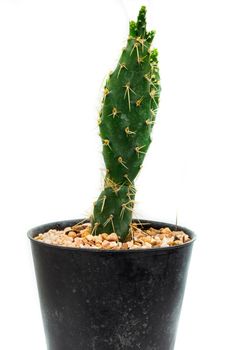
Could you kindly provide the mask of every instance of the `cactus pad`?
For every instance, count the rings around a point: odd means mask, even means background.
[[[151,132],[154,124],[159,102],[160,86],[160,82],[158,65],[157,50],[150,48],[155,34],[155,31],[147,32],[146,27],[146,8],[142,7],[138,16],[137,22],[130,22],[130,31],[126,47],[123,50],[118,64],[116,68],[109,76],[106,82],[99,120],[99,126],[103,147],[103,155],[106,167],[106,173],[104,189],[95,203],[92,219],[93,234],[97,234],[105,232],[109,233],[116,232],[123,241],[128,234],[131,222],[134,204],[135,192],[134,181],[141,168],[146,153],[151,142]]]

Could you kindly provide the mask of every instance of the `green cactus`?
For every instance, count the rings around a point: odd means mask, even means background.
[[[106,82],[99,120],[100,135],[103,143],[103,155],[106,167],[106,175],[104,183],[104,189],[95,203],[92,219],[92,233],[95,234],[116,232],[122,241],[124,240],[129,233],[130,225],[132,221],[132,213],[134,205],[135,193],[134,181],[141,168],[146,153],[151,142],[151,132],[154,124],[159,101],[160,89],[160,83],[157,53],[157,49],[152,49],[151,46],[155,33],[154,31],[147,32],[146,27],[146,8],[142,7],[138,16],[137,22],[130,22],[130,30],[127,45],[123,50],[118,64],[114,72],[110,73],[109,77]]]

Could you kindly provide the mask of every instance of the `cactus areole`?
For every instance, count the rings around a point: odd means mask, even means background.
[[[104,188],[94,205],[93,215],[91,219],[92,223],[92,234],[96,235],[104,232],[109,233],[116,232],[122,241],[126,238],[130,231],[136,190],[135,189],[134,181],[142,166],[143,161],[151,141],[151,133],[153,128],[158,107],[160,91],[160,81],[158,63],[158,53],[156,49],[152,49],[152,42],[156,31],[146,31],[146,8],[142,7],[138,16],[137,22],[131,21],[129,35],[127,45],[123,50],[116,69],[109,76],[105,85],[101,111],[99,117],[99,123],[100,135],[102,140],[104,161],[106,166],[106,175],[104,181]]]

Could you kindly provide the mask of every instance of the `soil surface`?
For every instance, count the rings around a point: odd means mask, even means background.
[[[34,239],[42,242],[53,245],[78,248],[86,248],[118,250],[137,249],[149,249],[159,247],[158,248],[182,245],[191,240],[189,236],[182,231],[172,231],[168,228],[154,229],[155,228],[141,229],[139,224],[133,223],[129,234],[125,242],[121,243],[116,233],[107,234],[105,233],[96,236],[92,235],[91,225],[88,223],[83,224],[77,224],[71,227],[67,227],[63,230],[50,229],[49,232],[41,233]]]

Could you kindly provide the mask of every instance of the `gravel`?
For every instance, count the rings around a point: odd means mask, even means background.
[[[151,228],[142,230],[139,225],[135,224],[131,225],[130,233],[125,242],[120,242],[117,234],[113,233],[109,234],[105,233],[93,236],[91,226],[88,222],[88,224],[78,224],[71,227],[67,227],[63,230],[50,229],[49,232],[41,233],[35,237],[35,240],[52,245],[68,247],[81,248],[116,250],[139,249],[146,249],[166,247],[182,245],[190,241],[190,237],[182,231],[172,231],[168,228],[155,229]]]

